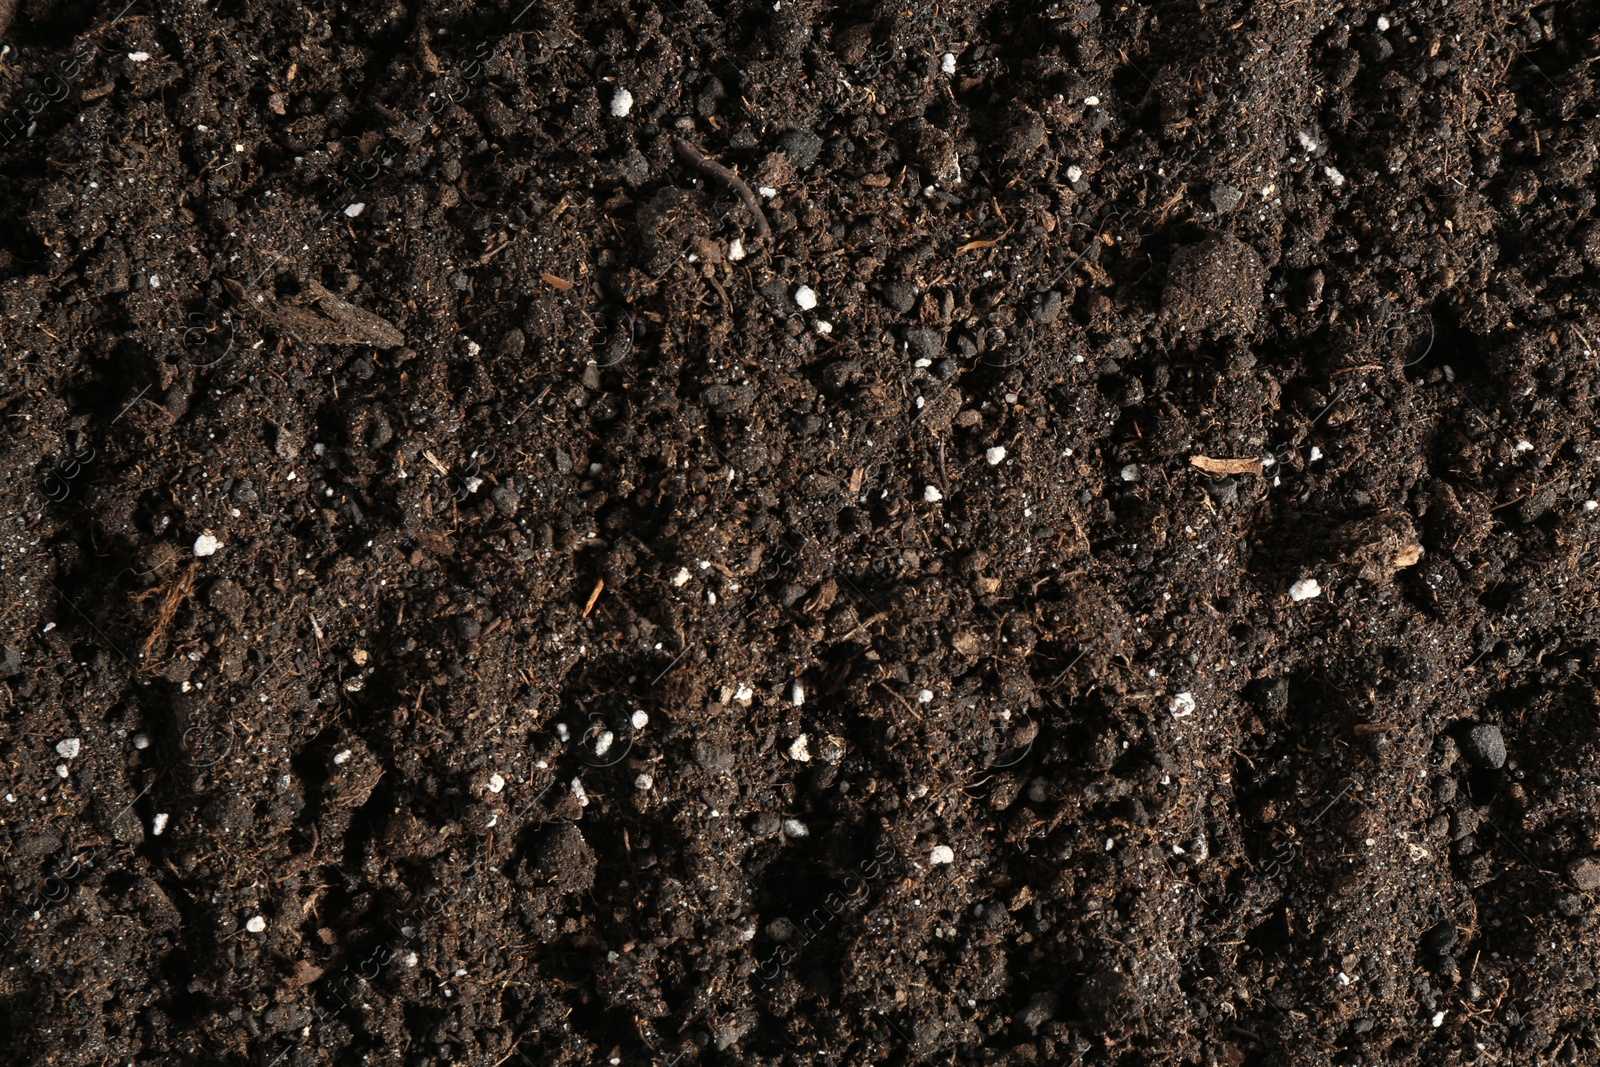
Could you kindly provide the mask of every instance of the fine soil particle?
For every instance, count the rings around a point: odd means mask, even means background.
[[[1184,1065],[1596,1063],[1600,889],[1599,273],[1600,5],[1127,3],[442,3],[82,5],[0,0],[0,498],[0,1050],[12,1064],[1093,1064]]]

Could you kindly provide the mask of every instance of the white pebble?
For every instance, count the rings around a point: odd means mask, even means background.
[[[1140,477],[1140,472],[1137,464],[1129,464],[1121,468],[1120,475],[1121,479],[1126,482],[1137,482]]]
[[[258,934],[264,932],[266,928],[266,922],[263,916],[257,915],[250,918],[246,921],[245,927],[248,932]]]
[[[925,502],[932,503],[937,503],[943,500],[943,494],[934,485],[929,485],[924,488],[923,498]]]
[[[199,536],[194,543],[193,552],[196,557],[211,557],[218,549],[220,541],[208,531]]]
[[[161,836],[165,831],[169,821],[169,817],[168,813],[156,813],[152,819],[151,832],[152,836]]]
[[[504,777],[499,772],[491,775],[488,781],[488,787],[491,793],[498,794],[503,791],[506,784]]]
[[[818,334],[825,336],[831,335],[833,328],[832,323],[825,320],[818,320],[815,324],[815,329]]]
[[[1297,140],[1304,151],[1309,154],[1315,152],[1318,146],[1313,136],[1309,132],[1301,131],[1297,135]]]
[[[594,747],[594,752],[596,756],[604,756],[612,746],[616,737],[612,731],[607,730],[602,732],[596,739]]]
[[[1182,718],[1193,714],[1197,707],[1196,701],[1191,692],[1184,691],[1174,695],[1170,710],[1174,718]]]
[[[631,717],[631,725],[636,730],[641,730],[649,723],[649,714],[642,710],[636,710]]]
[[[802,821],[795,819],[784,820],[782,825],[785,835],[791,838],[803,838],[809,836],[809,829]]]
[[[769,186],[759,186],[757,191],[761,197],[768,199],[774,199],[777,195],[777,189]]]
[[[809,737],[805,734],[800,734],[791,744],[788,749],[788,757],[798,762],[808,762],[812,759],[809,749]]]
[[[1322,594],[1322,588],[1316,579],[1301,579],[1293,584],[1288,591],[1292,601],[1299,602],[1318,597]]]
[[[816,293],[809,286],[801,285],[795,291],[793,297],[795,303],[803,310],[813,310],[818,304]]]
[[[932,702],[934,698],[934,693],[928,689],[921,689],[918,694],[918,702],[924,704],[928,704]]]
[[[66,738],[56,744],[55,749],[58,755],[65,759],[73,759],[78,755],[81,749],[81,743],[80,738]]]
[[[1380,15],[1376,18],[1375,23],[1377,30],[1381,32],[1386,31],[1392,26],[1388,16]],[[1435,1023],[1436,1027],[1439,1024]]]
[[[931,851],[929,857],[929,865],[934,866],[952,864],[955,858],[954,850],[948,845],[937,845]]]
[[[1446,1017],[1446,1012],[1442,1011],[1437,1011],[1432,1017],[1431,1022],[1432,1028],[1437,1028],[1441,1027]]]
[[[645,792],[649,791],[653,786],[653,777],[649,772],[644,772],[637,775],[634,783],[635,787],[638,791]]]
[[[673,576],[671,580],[674,587],[681,588],[689,582],[691,575],[687,568],[681,567]]]
[[[570,784],[572,794],[577,800],[580,806],[584,807],[588,806],[589,802],[588,798],[580,779],[575,777]]]
[[[55,772],[60,778],[65,779],[69,777],[69,769],[65,763],[60,763],[55,768]]]
[[[353,754],[352,750],[348,749],[342,750],[333,757],[333,764],[341,766],[350,760]]]
[[[1322,168],[1324,174],[1332,185],[1336,188],[1342,187],[1345,182],[1345,177],[1338,169],[1332,166],[1325,166]]]
[[[805,701],[805,691],[803,685],[800,680],[797,679],[792,682],[790,692],[790,698],[793,705],[798,707],[803,705]]]
[[[1324,455],[1318,446],[1312,446],[1309,455],[1309,461],[1314,462],[1322,459]]]
[[[128,59],[133,62],[140,63],[149,61],[152,58],[150,53],[140,51],[128,53]]]
[[[561,742],[565,743],[570,740],[570,732],[568,726],[563,722],[558,722],[555,727],[558,736]]]
[[[415,968],[419,962],[419,958],[417,952],[409,952],[404,958],[404,964],[409,968]]]
[[[357,202],[351,204],[344,209],[345,216],[349,218],[355,218],[361,215],[365,209],[365,204],[361,202]]]
[[[941,72],[947,75],[955,74],[957,68],[956,63],[956,58],[953,53],[946,52],[941,59]]]
[[[736,262],[742,260],[747,254],[741,238],[735,238],[730,241],[727,256],[728,260]]]
[[[1532,443],[1524,439],[1516,441],[1515,448],[1516,452],[1521,453],[1533,450],[1534,447]]]
[[[1070,182],[1077,183],[1082,177],[1082,168],[1076,165],[1071,165],[1064,171]]]
[[[1600,502],[1593,499],[1588,499],[1583,502],[1582,506],[1582,510],[1586,513],[1592,512],[1600,508]]]
[[[737,702],[741,704],[748,704],[753,700],[754,692],[749,685],[741,683],[736,689],[733,698]]]
[[[630,113],[634,103],[633,94],[625,88],[619,87],[612,98],[610,109],[612,116],[616,118],[624,118]]]
[[[989,465],[994,466],[998,465],[1006,458],[1007,452],[1004,446],[994,446],[987,449],[985,453],[985,458]]]
[[[148,748],[150,744],[150,739],[145,733],[141,732],[133,734],[132,743],[136,750],[144,750]]]

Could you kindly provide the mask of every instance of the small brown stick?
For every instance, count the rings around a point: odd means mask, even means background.
[[[687,164],[707,175],[717,179],[730,187],[739,197],[754,218],[756,235],[764,238],[770,231],[768,221],[753,190],[729,168],[708,158],[683,138],[674,138],[674,146],[681,159]]]

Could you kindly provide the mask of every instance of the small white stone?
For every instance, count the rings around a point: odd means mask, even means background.
[[[798,762],[808,762],[812,759],[809,749],[809,737],[805,734],[801,734],[791,743],[788,749],[788,757]]]
[[[1098,106],[1100,102],[1099,97],[1092,95],[1085,98],[1083,102],[1086,106],[1093,107]]]
[[[1442,1011],[1438,1011],[1432,1016],[1431,1025],[1434,1029],[1441,1027],[1446,1017],[1446,1012]]]
[[[754,694],[754,690],[748,685],[742,683],[736,687],[733,698],[738,703],[747,705],[753,700]]]
[[[1140,472],[1137,464],[1128,464],[1120,469],[1120,476],[1123,481],[1128,482],[1137,482],[1140,477]]]
[[[1070,182],[1075,183],[1082,179],[1082,168],[1076,165],[1071,165],[1064,171]]]
[[[1298,602],[1319,597],[1322,593],[1322,588],[1317,580],[1308,578],[1297,581],[1290,587],[1289,592],[1292,601]]]
[[[956,58],[953,53],[946,52],[942,57],[941,62],[941,72],[947,75],[955,74],[957,68],[956,63]]]
[[[1534,447],[1532,443],[1524,439],[1517,441],[1514,447],[1516,452],[1521,453],[1533,450]]]
[[[805,691],[802,683],[798,678],[792,682],[790,690],[790,699],[793,705],[798,707],[803,705],[805,701]]]
[[[1332,166],[1325,166],[1322,168],[1324,174],[1332,185],[1336,188],[1342,187],[1345,182],[1345,177],[1338,169]]]
[[[364,212],[366,205],[361,202],[356,202],[351,204],[344,209],[345,216],[349,218],[355,218],[359,216]]]
[[[220,542],[212,533],[206,532],[197,537],[193,546],[193,552],[196,557],[209,557],[215,554],[219,547]]]
[[[60,763],[55,768],[55,772],[60,778],[64,779],[68,778],[70,773],[69,769],[65,763]]]
[[[932,702],[934,698],[934,693],[928,689],[921,689],[918,694],[918,702],[924,704],[928,704]]]
[[[642,710],[635,710],[631,717],[631,724],[634,730],[641,730],[649,723],[649,714]]]
[[[929,857],[930,866],[946,865],[954,863],[955,855],[953,849],[946,845],[937,845],[931,851]]]
[[[570,740],[570,732],[566,723],[562,722],[558,722],[555,727],[558,737],[564,744]]]
[[[1196,701],[1191,692],[1184,691],[1176,694],[1172,701],[1170,709],[1174,718],[1183,718],[1193,714],[1197,707]]]
[[[576,799],[581,807],[588,807],[589,800],[580,779],[575,777],[571,781],[570,786],[572,794]]]
[[[636,776],[634,783],[636,790],[643,792],[649,791],[653,786],[653,775],[648,772],[642,772]]]
[[[1392,26],[1388,16],[1380,15],[1376,18],[1375,23],[1377,30],[1381,32],[1386,31]],[[1439,1024],[1435,1023],[1436,1027]]]
[[[610,107],[611,115],[616,118],[624,118],[630,113],[634,103],[633,94],[626,88],[618,87],[613,96]]]
[[[795,291],[793,297],[795,303],[803,310],[809,311],[815,308],[818,304],[816,293],[809,286],[801,285]]]
[[[488,781],[488,787],[491,793],[498,794],[503,791],[506,784],[504,777],[499,772],[491,775]]]
[[[1105,851],[1109,852],[1113,850],[1115,846],[1115,842],[1113,838],[1107,837],[1105,844]]]
[[[994,446],[987,449],[985,453],[985,458],[988,464],[992,466],[997,466],[1006,458],[1007,452],[1004,446]]]
[[[832,324],[825,320],[818,320],[815,324],[815,329],[818,334],[825,336],[831,335],[833,328]]]
[[[757,191],[761,197],[768,199],[772,199],[776,197],[778,192],[777,189],[769,186],[759,186]]]
[[[1312,446],[1309,455],[1309,461],[1314,462],[1322,459],[1324,455],[1318,446]]]
[[[943,500],[943,494],[934,485],[927,485],[924,490],[923,495],[924,501],[930,503],[937,503]]]
[[[1583,502],[1582,506],[1582,510],[1586,513],[1592,512],[1600,508],[1600,502],[1593,499],[1588,499]]]
[[[1304,151],[1309,154],[1315,152],[1318,146],[1313,136],[1309,132],[1301,131],[1297,135],[1297,140]]]
[[[731,261],[737,262],[744,258],[747,254],[741,238],[734,238],[729,243],[727,258]]]
[[[128,53],[128,59],[133,62],[138,63],[148,62],[152,57],[150,53],[139,51]]]
[[[404,965],[409,968],[414,968],[418,965],[419,959],[417,952],[410,952],[403,958]]]
[[[152,836],[161,836],[165,831],[169,821],[169,817],[168,813],[156,813],[152,819],[151,832]]]
[[[353,754],[352,750],[345,749],[334,755],[333,762],[336,766],[341,766],[350,760]]]
[[[594,747],[595,756],[604,756],[612,746],[616,737],[612,731],[607,730],[602,732],[596,739]]]
[[[263,916],[257,915],[248,919],[245,924],[246,930],[251,933],[258,934],[264,932],[266,928],[266,922]]]
[[[681,588],[689,582],[691,574],[687,568],[680,567],[671,580],[674,587]]]
[[[783,820],[782,826],[785,836],[792,838],[803,838],[809,836],[809,829],[804,823],[797,819]]]
[[[1347,974],[1340,970],[1337,975],[1337,980],[1341,986],[1347,986],[1351,984],[1352,980]]]
[[[73,759],[78,755],[81,749],[81,740],[75,737],[65,739],[57,743],[55,749],[58,755],[65,759]]]
[[[150,739],[145,733],[140,732],[133,735],[132,744],[136,750],[144,750],[148,748],[150,744]]]

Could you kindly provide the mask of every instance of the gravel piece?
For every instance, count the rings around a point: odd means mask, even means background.
[[[1463,751],[1469,761],[1480,767],[1495,770],[1500,769],[1505,763],[1507,754],[1503,737],[1500,728],[1491,724],[1480,723],[1473,726],[1467,733],[1463,743]]]

